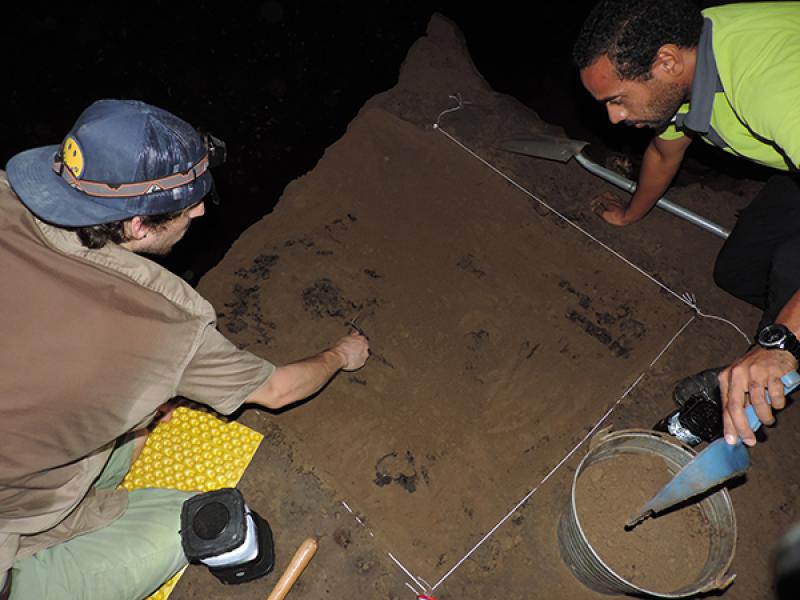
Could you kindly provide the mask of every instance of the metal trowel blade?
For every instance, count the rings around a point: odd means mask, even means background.
[[[581,152],[588,142],[543,134],[534,134],[530,137],[511,139],[503,142],[501,148],[507,151],[535,157],[566,162]]]

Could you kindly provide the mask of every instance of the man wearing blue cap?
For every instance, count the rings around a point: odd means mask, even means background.
[[[0,600],[75,598],[144,598],[186,564],[179,533],[180,510],[188,494],[174,490],[142,489],[128,493],[116,488],[144,441],[146,428],[163,403],[176,396],[187,397],[228,415],[247,402],[277,409],[315,393],[339,370],[358,370],[367,360],[368,344],[363,335],[350,334],[314,357],[279,367],[234,346],[215,329],[215,309],[188,284],[140,254],[166,254],[204,210],[203,199],[213,186],[210,168],[224,160],[224,146],[167,111],[136,101],[101,100],[86,108],[61,145],[32,149],[14,156],[7,164],[7,177],[0,171],[0,260],[3,349],[0,390]]]

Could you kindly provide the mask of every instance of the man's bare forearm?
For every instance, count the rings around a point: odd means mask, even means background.
[[[625,222],[634,223],[646,216],[664,194],[677,173],[682,161],[688,141],[677,141],[665,142],[655,137],[645,151],[638,184],[629,204],[625,211]]]
[[[318,391],[340,370],[352,371],[361,368],[367,360],[369,353],[369,342],[363,335],[353,332],[337,341],[331,348],[311,357],[276,368],[269,378],[248,397],[246,402],[260,405],[272,409],[278,409],[310,396]]]
[[[316,393],[345,365],[345,361],[341,355],[332,350],[327,350],[315,356],[276,368],[270,377],[248,397],[247,402],[258,404],[267,408],[276,409],[281,408]]]

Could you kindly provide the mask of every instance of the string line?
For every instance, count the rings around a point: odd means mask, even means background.
[[[419,582],[415,576],[390,552],[386,553],[394,563],[413,581],[416,586],[419,586],[420,590],[417,590],[408,583],[405,584],[414,590],[417,594],[424,593],[425,589]]]
[[[427,591],[434,592],[503,525],[589,440],[638,385],[655,363],[662,357],[678,338],[698,316],[723,322],[731,326],[750,343],[750,338],[733,322],[722,317],[701,311],[693,294],[687,293],[679,294],[595,236],[501,171],[448,132],[440,127],[440,120],[446,114],[460,110],[468,103],[457,94],[449,96],[457,101],[457,106],[442,111],[438,116],[433,128],[444,134],[449,139],[522,192],[537,202],[564,222],[593,241],[691,309],[695,312],[679,329],[646,368],[588,431],[581,439],[549,472],[458,561],[432,586],[412,574],[391,552],[387,553],[389,557],[406,575],[415,585],[406,582],[405,586],[418,595]],[[343,503],[352,514],[350,507]]]
[[[748,345],[752,343],[749,337],[733,322],[720,316],[708,314],[701,311],[693,295],[688,293],[679,294],[668,286],[628,259],[623,255],[579,225],[494,166],[440,126],[440,121],[443,115],[460,110],[469,102],[464,101],[459,94],[449,96],[457,102],[457,106],[442,111],[437,118],[433,128],[443,134],[456,144],[519,190],[537,202],[564,222],[584,235],[668,293],[689,307],[702,317],[716,320],[726,323],[734,328],[747,341]]]
[[[608,409],[577,444],[555,465],[535,487],[531,490],[457,562],[449,569],[430,590],[434,591],[451,575],[488,539],[532,497],[544,483],[552,477],[601,426],[610,416],[626,397],[631,393],[644,377],[647,372],[665,353],[677,339],[696,318],[693,314],[672,337],[666,345],[612,406]]]

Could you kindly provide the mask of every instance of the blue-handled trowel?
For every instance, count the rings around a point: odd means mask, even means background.
[[[648,502],[626,524],[626,529],[630,529],[654,513],[659,513],[683,501],[687,500],[747,471],[751,464],[750,457],[747,448],[739,438],[733,445],[727,443],[723,437],[714,441],[687,464]],[[781,377],[784,387],[784,393],[788,394],[800,385],[800,373],[793,371]],[[754,432],[760,427],[761,423],[752,407],[748,404],[746,411],[748,422]]]

